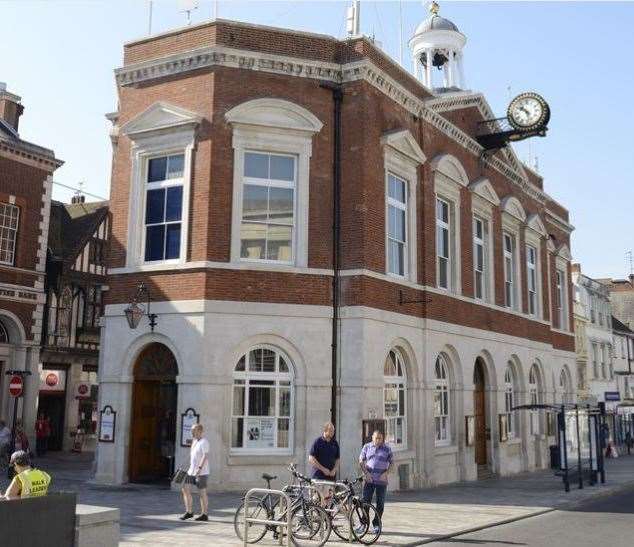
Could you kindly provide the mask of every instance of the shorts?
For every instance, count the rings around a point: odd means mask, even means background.
[[[185,479],[184,484],[195,485],[198,489],[203,490],[207,488],[208,475],[204,475],[194,476],[188,474]]]

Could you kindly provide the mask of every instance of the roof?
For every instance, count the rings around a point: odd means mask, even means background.
[[[48,247],[53,258],[57,260],[68,261],[74,260],[85,244],[86,240],[90,238],[108,211],[109,202],[105,201],[82,203],[66,204],[52,200],[49,230]]]
[[[616,317],[612,316],[612,329],[618,331],[634,335],[634,331],[633,331],[627,326],[619,320]]]
[[[432,15],[421,23],[416,27],[415,35],[423,33],[432,30],[446,30],[451,31],[460,32],[458,28],[454,23],[447,19],[437,15]]]
[[[0,119],[0,144],[5,144],[11,148],[17,149],[28,154],[42,159],[56,168],[62,165],[63,161],[56,159],[53,151],[49,149],[42,147],[21,139],[17,131],[2,119]]]

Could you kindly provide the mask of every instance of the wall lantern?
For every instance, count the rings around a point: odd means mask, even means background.
[[[136,294],[132,302],[124,311],[128,324],[131,329],[136,329],[141,319],[144,315],[148,316],[151,332],[153,332],[156,325],[157,314],[151,313],[150,309],[151,299],[149,290],[143,282],[138,285]],[[138,304],[138,301],[144,294],[147,299],[147,307]]]

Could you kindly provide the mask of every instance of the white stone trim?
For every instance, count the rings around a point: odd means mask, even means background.
[[[286,130],[307,132],[311,134],[317,133],[323,128],[323,123],[307,109],[289,101],[273,98],[262,98],[252,100],[242,103],[228,111],[225,115],[226,121],[234,126],[243,125],[256,126]]]
[[[216,269],[262,271],[273,271],[281,273],[288,273],[310,275],[319,275],[330,276],[334,275],[333,269],[325,269],[291,266],[293,265],[249,262],[240,262],[236,263],[230,262],[198,261],[190,261],[183,264],[172,264],[168,263],[150,264],[143,264],[138,267],[127,267],[113,268],[109,269],[109,275],[121,274],[125,274],[137,272],[157,272],[179,270],[206,269]]]
[[[548,233],[538,213],[534,213],[529,215],[526,221],[526,227],[536,232],[540,236],[544,238],[548,236]]]
[[[407,253],[404,278],[413,282],[417,282],[417,206],[418,166],[425,162],[426,158],[422,151],[409,131],[405,130],[399,130],[385,134],[380,140],[384,148],[385,209],[385,267],[387,273],[389,265],[389,251],[387,242],[388,226],[388,174],[392,173],[406,182],[406,237]]]
[[[545,209],[545,220],[550,223],[555,225],[556,227],[569,234],[571,234],[575,229],[575,227],[564,219],[548,209]]]
[[[506,213],[513,217],[522,223],[526,222],[526,213],[523,207],[518,199],[514,195],[509,195],[502,199],[500,203],[500,206],[503,213]]]
[[[544,317],[543,294],[544,289],[542,280],[543,268],[548,266],[543,263],[541,253],[542,237],[539,236],[538,233],[526,227],[524,234],[525,236],[525,247],[531,246],[535,248],[536,252],[536,263],[535,267],[536,279],[536,288],[537,292],[536,297],[536,305],[535,316],[541,320]],[[527,296],[528,294],[528,255],[525,251],[526,260],[523,267],[527,272],[527,276],[526,280],[527,286]],[[550,281],[550,274],[546,276]]]
[[[164,130],[171,131],[177,129],[184,129],[189,128],[192,130],[199,125],[203,118],[203,116],[163,101],[158,101],[119,128],[119,133],[129,136],[132,140],[136,140],[140,138],[145,134],[152,133],[157,134]]]
[[[489,180],[487,178],[481,177],[469,184],[468,188],[473,192],[473,194],[478,196],[490,203],[493,206],[500,206],[500,199],[498,196]]]
[[[136,133],[130,136],[133,140],[131,150],[131,160],[132,164],[128,210],[126,268],[131,271],[140,271],[141,267],[150,264],[164,266],[171,263],[182,266],[186,264],[189,238],[190,193],[191,189],[192,166],[195,144],[195,133],[196,127],[193,122],[183,125],[177,124],[173,130],[163,126],[158,129],[151,129],[151,124],[133,126]],[[150,158],[159,155],[180,154],[184,154],[184,171],[182,179],[183,192],[182,201],[180,258],[158,262],[146,263],[144,254],[146,181],[147,165]]]

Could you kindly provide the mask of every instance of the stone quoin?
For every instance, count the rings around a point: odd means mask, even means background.
[[[98,443],[96,480],[106,483],[152,480],[169,475],[171,465],[186,461],[188,448],[180,439],[186,409],[195,409],[210,441],[214,489],[240,489],[259,483],[262,471],[283,474],[289,461],[305,466],[309,447],[331,415],[333,315],[336,310],[336,430],[342,451],[342,475],[353,474],[360,449],[363,419],[382,418],[397,461],[390,488],[410,488],[547,467],[550,438],[545,412],[511,411],[518,404],[575,401],[576,379],[570,273],[570,223],[568,211],[545,192],[542,177],[518,160],[510,146],[486,155],[475,139],[479,122],[494,117],[483,95],[467,90],[462,67],[462,48],[467,41],[454,24],[439,24],[434,13],[412,40],[417,78],[406,71],[363,35],[341,40],[322,35],[221,20],[164,33],[124,44],[124,65],[116,70],[119,110],[109,115],[114,153],[111,190],[112,237],[100,360],[100,410],[108,405],[118,414],[114,442]],[[146,317],[132,330],[123,315],[142,281],[149,288],[158,326],[151,333]],[[436,86],[425,60],[439,62],[447,80]],[[335,202],[339,200],[338,261],[333,261]],[[338,307],[333,309],[333,276],[338,286]],[[340,171],[339,194],[333,172]]]

